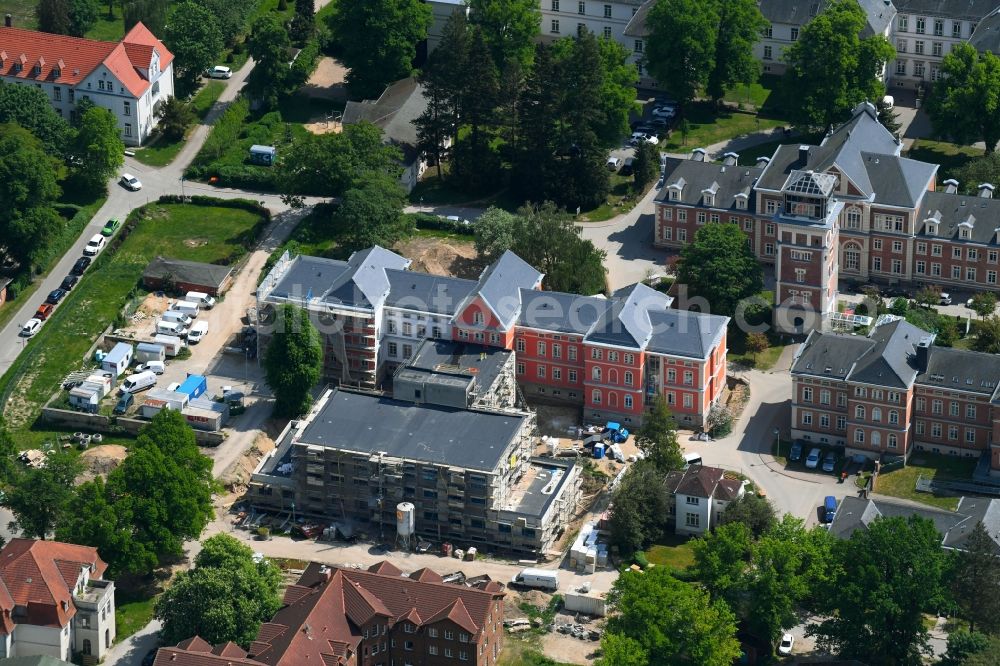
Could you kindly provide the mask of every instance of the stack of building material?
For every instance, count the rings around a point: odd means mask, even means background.
[[[607,547],[598,543],[599,533],[594,523],[585,523],[570,550],[570,566],[580,572],[591,573],[595,572],[597,564],[607,564]],[[603,563],[599,562],[603,551]]]

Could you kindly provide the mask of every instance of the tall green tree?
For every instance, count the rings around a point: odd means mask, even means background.
[[[197,117],[190,104],[176,97],[170,97],[161,104],[156,112],[158,120],[156,131],[166,139],[172,141],[176,141],[183,138],[187,130],[195,121]]]
[[[490,264],[514,246],[519,221],[516,215],[495,206],[491,206],[476,220],[475,229],[475,246],[477,254]]]
[[[938,666],[966,666],[969,662],[969,658],[982,653],[990,648],[990,638],[982,633],[963,629],[959,629],[949,634],[947,651],[938,663]],[[993,654],[994,658],[1000,649],[1000,640],[996,640]],[[995,660],[990,663],[996,664]]]
[[[306,412],[312,400],[311,391],[320,378],[323,366],[323,349],[319,333],[310,321],[308,311],[289,305],[277,308],[273,335],[267,349],[264,361],[267,383],[276,396],[275,414],[280,417],[296,417]]]
[[[20,468],[16,460],[19,449],[1,414],[0,417],[0,487],[4,487],[8,484],[13,483]]]
[[[567,147],[557,119],[561,118],[561,105],[560,92],[564,83],[563,68],[552,47],[544,44],[539,44],[536,49],[532,71],[525,81],[517,108],[517,126],[511,178],[514,190],[524,201],[544,201],[559,180],[560,170],[559,164],[560,154]]]
[[[603,293],[606,288],[605,270],[603,264],[605,254],[590,241],[582,238],[579,229],[568,215],[558,210],[550,201],[540,206],[525,206],[518,210],[519,225],[515,236],[516,240],[512,250],[545,275],[546,287],[552,290],[584,294]]]
[[[677,426],[664,396],[662,394],[655,397],[651,408],[644,418],[641,426],[635,433],[635,440],[637,448],[642,451],[647,461],[651,464],[662,474],[682,468],[684,464],[684,460],[677,436]]]
[[[997,305],[997,296],[992,292],[980,292],[971,297],[971,307],[982,319],[995,313]]]
[[[313,37],[316,27],[315,19],[314,0],[295,0],[295,12],[289,26],[289,35],[293,42],[303,44]]]
[[[959,608],[961,616],[968,621],[970,631],[977,631],[995,634],[1000,632],[1000,560],[997,555],[996,546],[982,522],[978,522],[968,537],[965,550],[957,554],[956,560],[948,578],[951,594]]]
[[[750,531],[755,540],[775,527],[777,520],[774,508],[770,501],[752,492],[747,492],[739,499],[728,504],[720,516],[718,522],[719,526],[731,523],[739,523],[745,525]]]
[[[803,125],[824,127],[836,124],[846,119],[857,104],[867,100],[879,100],[885,95],[885,86],[880,78],[886,63],[895,58],[895,48],[881,35],[860,38],[867,21],[866,14],[855,0],[835,0],[801,29],[799,39],[784,52],[786,67],[783,83],[789,98],[798,101],[791,110],[794,120]]]
[[[42,143],[26,130],[14,123],[0,124],[0,244],[9,256],[25,267],[30,266],[50,240],[61,228],[62,220],[52,207],[61,192],[58,182],[66,170],[60,161],[46,153]],[[11,86],[1,86],[0,95],[3,89]]]
[[[992,354],[1000,353],[1000,316],[993,315],[977,323],[973,336],[973,348],[977,351]]]
[[[249,18],[255,10],[258,4],[256,0],[245,2],[233,2],[229,0],[195,0],[216,16],[218,26],[221,32],[225,45],[230,47],[237,43],[247,32]]]
[[[941,537],[930,520],[915,516],[908,518],[880,518],[869,524],[866,530],[855,531],[848,540],[834,543],[831,579],[818,591],[816,610],[828,619],[809,625],[809,632],[817,637],[818,646],[845,658],[859,658],[871,663],[892,664],[919,664],[928,650],[928,634],[923,622],[923,612],[931,610],[941,597],[945,557],[941,547]],[[904,553],[906,566],[900,566],[900,557]]]
[[[498,157],[492,146],[492,127],[496,123],[499,89],[499,74],[489,52],[482,28],[473,28],[461,84],[461,94],[457,110],[457,119],[467,131],[466,135],[456,142],[452,150],[452,178],[464,189],[471,192],[484,192],[495,190],[500,165]]]
[[[174,6],[170,12],[164,29],[163,38],[166,45],[175,56],[174,68],[177,78],[187,88],[192,89],[197,78],[205,70],[214,65],[217,58],[223,47],[222,34],[214,15],[205,7],[190,0],[186,0]]]
[[[39,0],[36,10],[39,30],[50,33],[59,34],[69,34],[71,25],[70,10],[70,0]]]
[[[168,18],[168,0],[123,0],[122,5],[123,18],[126,32],[141,21],[154,35],[163,34]]]
[[[990,51],[980,52],[966,42],[954,45],[941,64],[941,78],[936,82],[926,107],[936,134],[963,143],[984,142],[986,155],[993,153],[1000,138],[1000,59]]]
[[[647,186],[657,178],[659,163],[659,152],[656,146],[646,142],[641,142],[635,151],[635,158],[633,164],[633,177],[635,190],[639,193],[644,193]]]
[[[281,571],[266,558],[255,562],[253,550],[227,534],[218,534],[206,540],[196,559],[194,568],[180,573],[156,603],[155,616],[163,622],[162,637],[169,645],[196,635],[214,644],[231,641],[246,647],[255,638],[262,622],[267,620],[280,608],[281,600],[278,590],[281,583]]]
[[[718,526],[716,530],[707,534],[693,542],[694,562],[692,570],[697,578],[702,583],[713,599],[725,602],[731,609],[740,610],[749,584],[747,572],[751,559],[753,545],[750,529],[744,524],[734,522]]]
[[[470,20],[473,24],[481,27],[494,62],[497,68],[502,70],[515,61],[520,66],[526,68],[530,66],[534,50],[534,44],[541,20],[540,6],[536,0],[468,0]]]
[[[600,122],[595,123],[595,130],[602,144],[608,148],[620,145],[621,138],[629,133],[629,122],[630,112],[636,108],[636,87],[639,82],[638,68],[630,60],[631,55],[626,48],[614,40],[601,38],[598,41],[602,66],[601,70],[602,76],[600,91],[598,96],[603,116]]]
[[[608,595],[608,601],[612,612],[607,621],[601,644],[624,637],[632,640],[616,646],[611,654],[623,661],[611,661],[606,655],[602,666],[617,666],[621,664],[658,663],[697,664],[704,666],[729,666],[741,653],[736,636],[736,620],[724,603],[711,601],[705,591],[676,579],[666,567],[658,567],[644,572],[626,571],[619,576]]]
[[[44,540],[50,536],[63,515],[70,509],[69,502],[73,495],[73,483],[83,466],[75,456],[60,451],[48,455],[43,466],[26,470],[18,476],[7,492],[2,503],[10,509],[15,519],[12,525],[26,537]]]
[[[706,224],[698,230],[693,241],[682,250],[677,269],[679,283],[687,286],[690,296],[706,298],[713,314],[732,316],[740,300],[758,293],[764,287],[762,270],[747,242],[743,233],[736,224]]]
[[[76,165],[74,172],[76,177],[93,190],[102,191],[106,188],[108,180],[112,178],[124,163],[124,145],[115,116],[106,109],[95,106],[86,110],[80,119],[71,150]]]
[[[994,152],[968,160],[961,166],[951,172],[954,179],[958,180],[961,191],[970,194],[976,194],[979,184],[983,183],[1000,184],[1000,153]]]
[[[367,248],[374,245],[391,246],[397,241],[406,236],[409,229],[403,218],[403,209],[407,196],[396,178],[383,174],[371,176],[344,192],[339,205],[334,214],[335,221],[341,228],[349,230],[350,246],[357,249]]]
[[[707,83],[709,74],[713,71],[719,27],[719,17],[717,3],[700,0],[657,0],[648,11],[646,24],[650,36],[645,40],[644,62],[649,73],[669,92],[676,97],[681,106],[689,104]]]
[[[643,461],[632,466],[620,482],[613,493],[610,520],[610,543],[616,546],[624,556],[643,550],[651,545],[663,535],[668,526],[666,518],[668,511],[666,496],[663,490],[663,475],[650,463]]]
[[[276,16],[271,12],[257,18],[252,27],[247,43],[248,52],[255,62],[254,68],[247,80],[246,87],[248,93],[254,98],[261,101],[267,109],[277,108],[278,99],[286,90],[289,81],[288,50],[291,44],[287,31]]]
[[[0,83],[0,124],[14,122],[27,130],[39,140],[48,154],[53,156],[62,157],[68,153],[66,149],[71,139],[72,131],[69,125],[53,107],[45,92],[33,86]]]
[[[717,103],[723,98],[727,90],[738,83],[749,84],[756,81],[760,73],[760,64],[753,54],[753,47],[759,39],[762,32],[768,25],[768,21],[763,17],[756,0],[718,0],[715,4],[718,17],[712,67],[707,79],[706,92],[713,101]]]
[[[339,0],[335,10],[327,19],[332,38],[339,46],[343,63],[348,67],[347,84],[353,95],[364,98],[377,98],[390,83],[410,75],[413,61],[416,56],[416,45],[425,38],[432,23],[431,8],[418,0]]]

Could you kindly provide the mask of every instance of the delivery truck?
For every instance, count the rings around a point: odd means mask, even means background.
[[[531,568],[527,568],[511,578],[511,585],[555,591],[558,587],[558,572],[547,570]]]

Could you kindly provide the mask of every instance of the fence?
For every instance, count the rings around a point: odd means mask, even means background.
[[[114,418],[102,415],[48,407],[44,407],[40,416],[45,423],[63,428],[86,430],[109,435],[119,435],[124,434],[134,436],[144,427],[150,425],[148,421],[130,418]],[[217,446],[225,440],[225,435],[221,432],[200,431],[194,430],[195,438],[199,445],[212,447]]]

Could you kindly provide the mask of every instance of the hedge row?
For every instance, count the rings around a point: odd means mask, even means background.
[[[472,236],[475,232],[475,228],[473,224],[465,224],[461,221],[450,220],[439,216],[427,213],[416,213],[409,216],[414,220],[415,224],[418,229],[436,230],[459,234]]]

